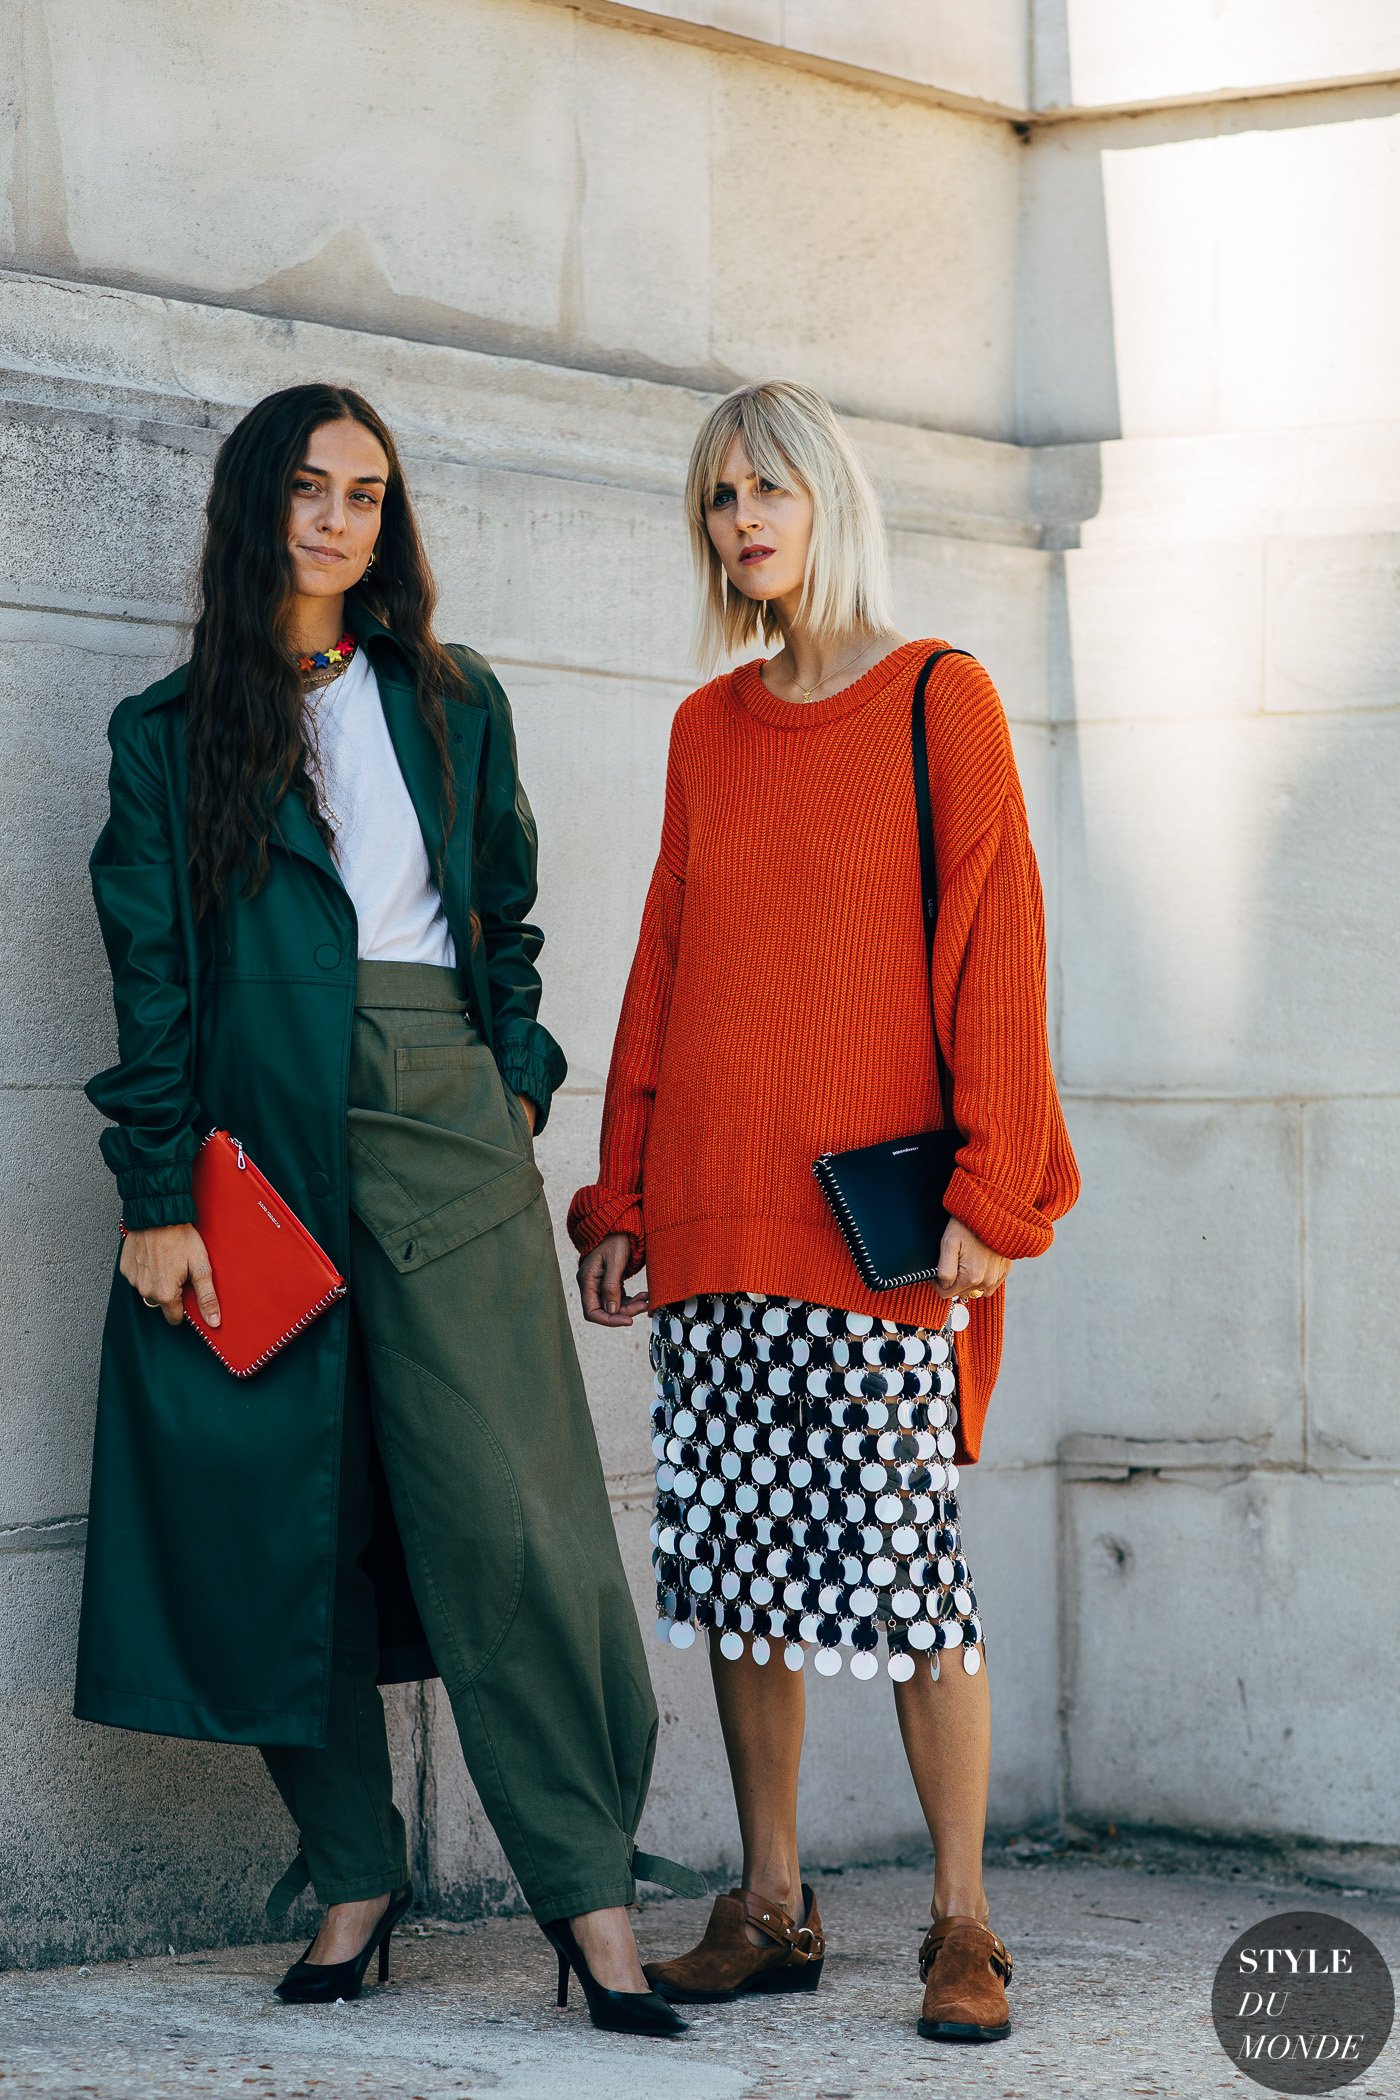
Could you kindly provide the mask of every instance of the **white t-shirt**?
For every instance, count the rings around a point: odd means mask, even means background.
[[[384,716],[377,681],[365,650],[361,647],[342,676],[308,695],[320,765],[322,804],[335,829],[334,858],[358,917],[358,958],[456,966],[456,950],[433,877],[419,821],[401,771]]]

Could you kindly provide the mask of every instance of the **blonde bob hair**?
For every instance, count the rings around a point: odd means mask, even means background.
[[[821,640],[864,627],[876,630],[892,625],[888,556],[884,525],[869,474],[825,397],[799,382],[775,381],[739,389],[717,405],[706,419],[694,444],[687,478],[685,505],[699,588],[695,645],[698,660],[707,670],[740,653],[759,633],[768,644],[782,637],[773,607],[737,591],[730,583],[708,531],[707,515],[733,438],[740,437],[756,474],[782,488],[801,487],[811,500],[813,515],[800,610],[803,623]]]

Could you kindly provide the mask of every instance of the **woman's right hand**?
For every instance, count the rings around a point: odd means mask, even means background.
[[[219,1326],[221,1317],[207,1249],[195,1225],[188,1223],[131,1231],[124,1240],[119,1264],[120,1272],[146,1303],[158,1306],[168,1324],[177,1326],[184,1318],[182,1295],[187,1280],[193,1286],[201,1315],[210,1326]]]
[[[578,1278],[584,1316],[587,1321],[611,1327],[629,1327],[637,1315],[648,1310],[649,1300],[644,1292],[628,1296],[623,1287],[624,1274],[631,1258],[631,1240],[627,1233],[613,1233],[604,1238],[597,1247],[580,1260]]]

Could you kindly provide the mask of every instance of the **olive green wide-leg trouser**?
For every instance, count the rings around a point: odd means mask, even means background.
[[[415,1601],[454,1713],[467,1766],[532,1911],[545,1921],[633,1900],[633,1841],[649,1782],[658,1720],[636,1618],[625,1581],[526,1119],[467,1015],[456,973],[415,964],[360,964],[349,1090],[352,1233],[350,1305],[363,1374],[347,1381],[332,1681],[326,1749],[265,1748],[263,1757],[299,1829],[310,1878],[324,1904],[378,1894],[407,1880],[403,1824],[393,1804],[383,1708],[374,1680],[378,1647],[374,1590],[362,1563],[372,1529],[371,1436],[383,1466]]]

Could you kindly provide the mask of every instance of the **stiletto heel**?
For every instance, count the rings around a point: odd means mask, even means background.
[[[377,1953],[379,1982],[389,1980],[389,1947],[393,1931],[413,1900],[411,1884],[391,1893],[389,1903],[364,1947],[350,1960],[333,1964],[312,1964],[307,1958],[311,1950],[290,1968],[276,1988],[276,1994],[287,2004],[328,2003],[357,1998],[371,1958]]]
[[[641,1993],[613,1991],[597,1983],[566,1918],[540,1924],[542,1931],[555,1950],[559,1961],[558,2007],[566,2007],[569,1972],[574,1971],[583,1989],[592,2025],[603,2030],[671,2038],[687,2031],[687,2025],[658,1994],[650,1990]]]

